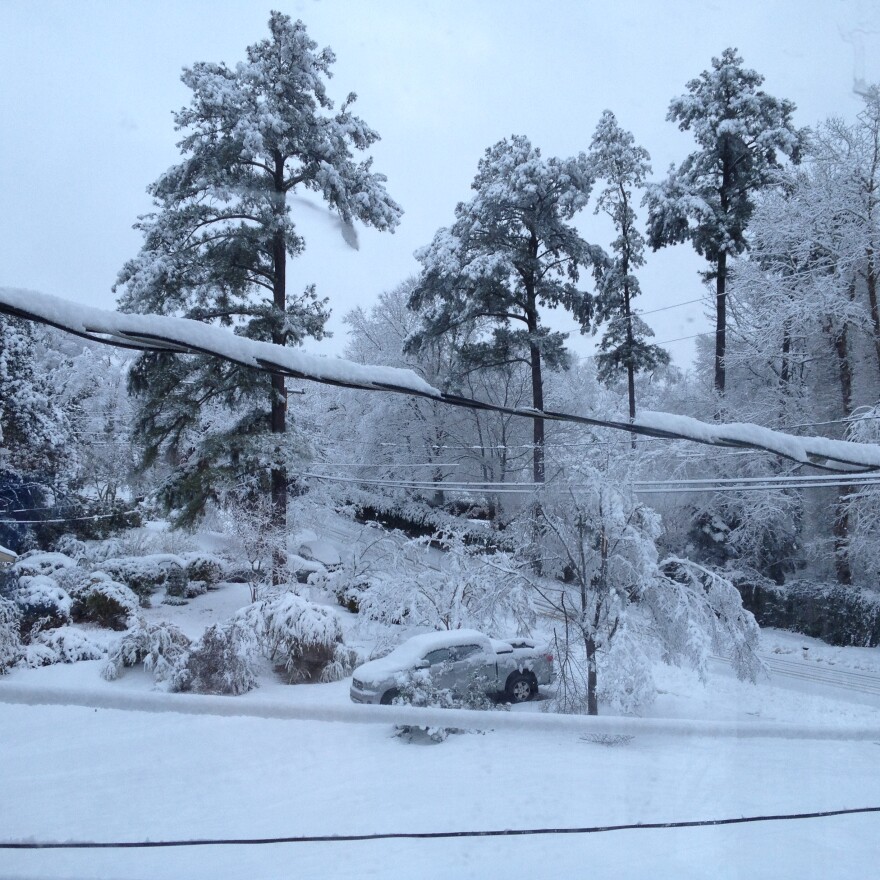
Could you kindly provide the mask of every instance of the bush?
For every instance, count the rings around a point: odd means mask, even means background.
[[[446,708],[459,708],[479,710],[486,710],[499,708],[486,693],[485,679],[478,675],[473,675],[462,693],[455,693],[448,689],[437,687],[432,678],[430,669],[417,669],[400,675],[397,681],[399,694],[393,701],[395,705],[409,705],[419,707]],[[398,725],[395,730],[396,735],[405,739],[409,742],[442,742],[452,733],[463,732],[457,728],[452,728],[411,725]]]
[[[310,680],[327,682],[340,679],[351,672],[352,662],[351,652],[344,646],[341,626],[334,614],[325,607],[314,604],[291,592],[287,592],[254,603],[239,612],[239,618],[253,630],[266,656],[282,670],[290,683]]]
[[[109,681],[117,679],[124,669],[143,663],[145,670],[152,673],[156,681],[165,681],[173,675],[176,667],[182,660],[190,646],[190,640],[175,626],[167,622],[148,623],[140,617],[134,625],[124,633],[110,652],[107,663],[101,671],[102,677]]]
[[[30,551],[19,558],[12,567],[14,573],[20,577],[46,576],[51,577],[65,569],[76,568],[76,561],[63,553],[55,552]]]
[[[93,577],[90,584],[77,593],[74,597],[71,609],[71,618],[77,622],[92,622],[104,627],[119,631],[129,628],[137,618],[138,606],[138,597],[126,585],[107,579],[101,579],[99,573]]]
[[[71,663],[83,660],[94,660],[101,659],[105,653],[103,648],[91,640],[81,630],[67,626],[36,633],[25,650],[25,663],[32,668],[60,663]]]
[[[44,575],[20,577],[15,599],[21,614],[21,633],[26,634],[36,627],[40,629],[50,629],[62,626],[70,621],[72,600],[65,590],[61,589],[54,579]]]
[[[198,693],[228,695],[239,695],[257,686],[254,664],[254,657],[257,648],[255,636],[252,630],[238,621],[214,625],[206,630],[202,637],[180,661],[170,679],[171,689],[177,691],[190,691]]]
[[[190,581],[204,582],[206,589],[212,589],[223,580],[226,569],[224,561],[219,557],[207,554],[188,553],[183,555],[187,576]]]
[[[5,674],[20,658],[22,654],[22,646],[20,636],[20,613],[15,603],[0,597],[0,674]]]
[[[108,574],[112,579],[125,584],[136,594],[142,606],[148,607],[153,593],[166,585],[169,556],[161,554],[138,557],[134,556],[105,559],[100,565],[100,569]]]
[[[859,587],[846,587],[836,583],[816,583],[803,580],[792,581],[780,586],[753,572],[738,572],[726,572],[741,594],[744,607],[753,613],[759,625],[797,632],[820,639],[832,645],[874,647],[880,645],[880,592]]]

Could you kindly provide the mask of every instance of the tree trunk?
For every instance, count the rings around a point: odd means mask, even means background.
[[[852,487],[839,487],[833,526],[835,565],[836,573],[839,583],[849,586],[852,582],[852,572],[848,557],[849,529],[849,496],[852,492]],[[848,356],[848,333],[845,325],[835,337],[834,344],[838,365],[844,416],[848,417],[851,413],[852,401],[852,371]]]
[[[597,660],[596,641],[590,636],[585,636],[585,643],[587,667],[587,683],[588,715],[593,716],[598,716],[597,677]]]
[[[722,251],[718,254],[716,277],[716,323],[714,368],[715,366],[714,386],[719,397],[723,397],[725,390],[726,374],[725,365],[726,343],[726,290],[727,256],[726,252]]]
[[[634,370],[634,339],[631,310],[629,283],[624,281],[624,311],[626,323],[626,334],[628,350],[627,371],[629,414],[630,423],[634,424],[636,409],[635,405]],[[636,449],[636,433],[631,431],[631,448]],[[624,260],[623,267],[625,278],[628,273],[628,261]]]
[[[271,378],[271,432],[276,435],[276,464],[271,471],[272,526],[278,537],[272,552],[272,582],[276,585],[283,581],[286,566],[287,500],[288,477],[286,467],[278,462],[282,454],[286,427],[287,397],[285,378],[282,374],[272,373]],[[273,267],[273,305],[284,314],[286,308],[286,243],[284,233],[280,229],[274,233],[272,245]],[[274,181],[279,213],[283,213],[284,201],[284,162],[280,156],[276,156]],[[282,345],[286,344],[286,335],[278,329],[273,329],[272,344]]]

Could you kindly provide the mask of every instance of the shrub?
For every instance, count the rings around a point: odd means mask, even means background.
[[[325,607],[314,604],[291,592],[286,592],[256,602],[239,612],[239,618],[252,628],[266,656],[282,669],[291,683],[309,680],[326,682],[340,679],[351,672],[352,662],[351,652],[344,646],[341,626],[334,614]]]
[[[20,577],[32,576],[53,576],[61,570],[77,567],[75,560],[64,554],[59,552],[30,551],[19,558],[12,567],[14,573]]]
[[[223,580],[226,569],[226,565],[221,558],[208,554],[187,553],[183,555],[187,576],[190,581],[204,582],[206,589],[212,589]]]
[[[71,663],[83,660],[96,660],[102,658],[105,652],[103,648],[91,640],[81,630],[67,626],[36,633],[27,647],[25,654],[25,663],[32,668],[60,663]]]
[[[486,693],[485,679],[478,675],[473,675],[464,690],[460,693],[437,687],[432,678],[430,669],[417,669],[401,674],[397,680],[399,695],[392,701],[398,705],[410,705],[418,707],[447,708],[459,708],[479,710],[486,710],[499,708]],[[442,742],[452,733],[463,732],[457,728],[453,728],[411,725],[397,725],[394,734],[411,742]]]
[[[133,556],[105,559],[100,565],[100,569],[108,574],[112,579],[125,584],[136,594],[142,606],[148,607],[153,593],[166,585],[169,556],[160,554],[139,557]]]
[[[137,617],[138,607],[138,599],[134,592],[123,584],[107,579],[99,579],[99,572],[89,584],[75,595],[71,609],[71,617],[76,622],[92,622],[104,627],[119,631],[127,629]]]
[[[22,652],[22,646],[20,636],[20,613],[15,603],[0,597],[0,674],[5,674],[20,659]]]
[[[143,663],[145,670],[152,673],[156,681],[164,681],[170,678],[190,647],[190,640],[175,626],[166,622],[148,623],[142,618],[138,618],[135,624],[122,635],[110,652],[107,663],[101,671],[102,677],[109,681],[117,679],[121,675],[124,668]]]
[[[225,624],[216,624],[208,628],[201,638],[179,662],[170,679],[171,690],[211,694],[238,695],[248,691],[257,685],[254,664],[254,657],[257,647],[253,630],[237,621]]]
[[[54,579],[44,575],[24,576],[19,579],[15,600],[21,613],[21,633],[28,633],[35,627],[42,629],[50,629],[62,626],[69,622],[71,610],[71,598],[65,590],[61,589]]]

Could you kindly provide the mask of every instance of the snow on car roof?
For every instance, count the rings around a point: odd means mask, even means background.
[[[366,682],[376,682],[402,671],[412,668],[431,651],[466,644],[479,644],[486,647],[491,641],[486,635],[476,630],[460,629],[434,632],[413,636],[402,643],[384,657],[370,661],[354,670],[354,677]]]

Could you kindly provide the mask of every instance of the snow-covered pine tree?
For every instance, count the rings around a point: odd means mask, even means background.
[[[231,68],[222,63],[197,63],[181,76],[192,92],[191,103],[175,114],[176,127],[185,133],[178,145],[184,158],[149,187],[157,209],[136,224],[145,236],[141,252],[122,269],[116,287],[123,310],[178,315],[232,327],[238,335],[282,345],[297,345],[307,337],[321,338],[328,311],[312,285],[296,296],[288,293],[287,257],[296,257],[306,246],[293,221],[290,196],[305,189],[318,193],[347,225],[357,220],[381,230],[394,230],[402,211],[385,190],[385,176],[372,171],[371,159],[356,161],[354,151],[364,151],[380,137],[350,110],[356,96],[351,93],[336,112],[325,87],[335,56],[328,47],[318,52],[303,23],[273,11],[269,21],[270,37],[247,48],[247,59]],[[286,392],[283,376],[244,370],[214,358],[153,353],[142,355],[131,373],[131,387],[140,399],[138,429],[143,441],[146,466],[165,454],[176,464],[163,498],[182,523],[198,517],[219,481],[240,481],[271,493],[278,522],[285,522],[288,481],[285,450]]]
[[[597,361],[599,379],[607,382],[622,370],[626,371],[630,421],[635,419],[635,374],[669,363],[669,355],[665,350],[646,341],[654,333],[644,321],[632,312],[632,300],[642,292],[634,271],[644,264],[644,238],[636,226],[636,215],[633,207],[636,190],[644,188],[646,175],[650,173],[649,155],[645,149],[635,144],[633,135],[620,127],[613,113],[606,110],[601,117],[591,143],[590,154],[595,175],[606,184],[598,197],[595,213],[603,211],[611,218],[618,235],[612,244],[614,256],[603,271],[595,304],[595,322],[610,322],[602,337]]]
[[[565,334],[549,330],[540,322],[540,307],[564,307],[587,330],[592,319],[593,297],[578,288],[580,270],[605,263],[603,250],[584,241],[570,222],[587,203],[593,183],[591,164],[584,153],[566,159],[544,158],[525,136],[511,136],[486,149],[471,187],[477,192],[470,201],[456,206],[454,225],[438,230],[432,243],[416,253],[423,271],[409,303],[423,315],[421,327],[410,337],[408,348],[416,351],[430,339],[469,327],[484,330],[476,339],[469,334],[459,354],[481,368],[513,363],[524,363],[531,372],[532,407],[539,410],[544,408],[542,370],[566,367]],[[533,477],[536,482],[544,481],[544,420],[536,418],[533,423]]]
[[[35,359],[41,333],[30,322],[0,316],[0,509],[9,515],[3,519],[33,520],[40,517],[41,508],[54,501],[57,491],[65,486],[73,465],[74,456],[70,423],[59,401],[50,375],[40,374]],[[9,523],[0,523],[0,544],[19,550],[26,528]]]
[[[673,165],[665,181],[649,187],[645,197],[649,207],[648,238],[653,249],[687,241],[711,264],[705,279],[715,279],[716,320],[714,385],[718,395],[725,394],[726,306],[728,259],[747,250],[746,229],[754,209],[756,194],[769,185],[783,155],[797,163],[806,140],[806,129],[796,130],[791,119],[796,106],[790,101],[772,97],[759,89],[765,77],[746,67],[735,49],[727,48],[699,77],[687,83],[688,93],[672,99],[666,119],[677,123],[682,131],[692,131],[698,146],[676,169]]]

